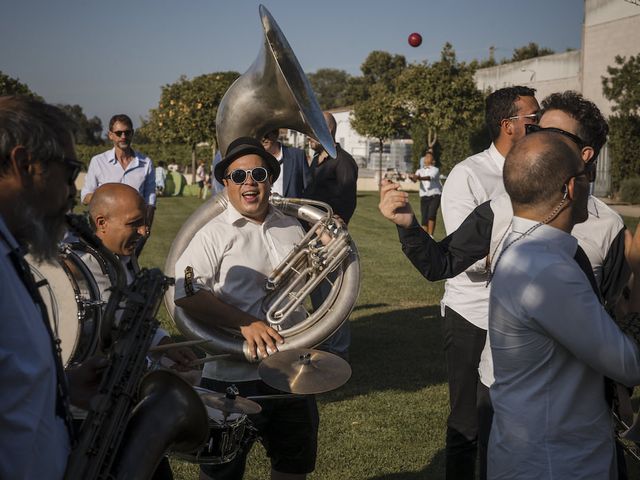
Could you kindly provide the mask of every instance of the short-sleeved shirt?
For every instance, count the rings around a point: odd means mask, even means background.
[[[198,231],[176,263],[175,273],[176,277],[175,299],[181,299],[202,289],[212,292],[218,299],[260,319],[264,319],[263,302],[266,295],[265,285],[268,276],[291,251],[295,243],[300,241],[305,233],[297,220],[271,207],[264,222],[260,224],[243,216],[229,203],[227,208]],[[240,360],[223,359],[205,364],[203,377],[224,381],[245,381],[258,379],[257,365]]]
[[[421,168],[416,171],[415,174],[420,177],[430,177],[430,180],[419,180],[419,197],[440,195],[442,192],[442,188],[440,182],[440,176],[439,169],[433,165]]]
[[[64,421],[56,415],[56,392],[57,384],[56,371],[50,338],[40,313],[15,269],[8,255],[10,251],[19,247],[0,216],[0,308],[2,319],[0,326],[0,479],[59,479],[63,476],[70,448],[70,441]]]
[[[81,198],[84,199],[86,195],[92,193],[101,185],[107,183],[121,183],[126,184],[136,189],[144,199],[147,205],[155,205],[156,201],[156,181],[153,164],[150,158],[139,152],[134,152],[134,158],[125,170],[119,163],[115,157],[115,148],[95,156],[91,160],[81,193]]]

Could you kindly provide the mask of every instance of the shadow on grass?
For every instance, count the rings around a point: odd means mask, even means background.
[[[413,480],[436,479],[444,477],[445,459],[445,450],[443,449],[435,454],[429,464],[419,472],[398,472],[396,473],[379,475],[371,477],[367,480]]]
[[[384,390],[418,391],[428,386],[446,382],[446,369],[443,350],[443,323],[439,315],[439,306],[426,306],[415,308],[382,312],[359,318],[351,323],[352,343],[350,351],[350,361],[353,371],[352,379],[339,390],[322,395],[323,401],[334,401]]]

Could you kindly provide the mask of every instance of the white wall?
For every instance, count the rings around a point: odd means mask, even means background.
[[[539,101],[551,93],[567,90],[580,90],[580,73],[581,51],[570,51],[521,61],[477,70],[475,80],[479,89],[484,90],[490,89],[495,90],[517,84],[537,89],[536,96]]]
[[[595,102],[605,116],[611,115],[611,104],[602,94],[602,76],[608,76],[606,67],[614,65],[614,59],[616,55],[628,57],[640,54],[640,6],[628,3],[622,0],[585,0],[585,22],[583,30],[583,50],[582,87],[583,96]]]

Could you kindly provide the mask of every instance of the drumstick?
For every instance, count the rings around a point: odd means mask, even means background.
[[[202,345],[211,341],[202,339],[200,340],[195,340],[179,342],[169,343],[158,345],[149,349],[149,353],[155,353],[164,352],[171,349],[185,347]]]
[[[232,356],[232,354],[220,354],[199,359],[189,362],[188,366],[196,366],[200,365],[223,358],[226,358]]]

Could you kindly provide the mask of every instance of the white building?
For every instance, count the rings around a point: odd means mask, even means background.
[[[595,103],[605,116],[611,115],[611,103],[602,95],[602,77],[607,75],[607,66],[613,66],[616,54],[627,57],[638,55],[640,51],[640,6],[624,0],[585,0],[585,9],[581,49],[478,70],[475,76],[478,87],[483,90],[489,89],[494,90],[513,85],[523,85],[538,89],[536,95],[539,100],[554,92],[569,90],[576,90]],[[595,194],[600,195],[609,194],[611,188],[609,170],[610,162],[606,146],[601,153],[598,164],[598,177],[595,187]]]

